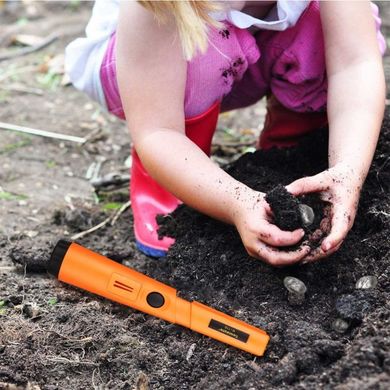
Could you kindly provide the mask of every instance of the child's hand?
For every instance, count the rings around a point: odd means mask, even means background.
[[[246,199],[240,203],[239,209],[235,215],[234,222],[241,237],[243,243],[249,255],[253,257],[264,261],[274,266],[282,266],[296,263],[303,259],[310,251],[310,247],[303,247],[294,251],[283,251],[283,247],[297,244],[302,239],[304,232],[301,228],[291,232],[281,230],[270,222],[272,218],[272,213],[270,207],[264,198],[265,194],[253,191]]]
[[[358,175],[349,167],[343,164],[339,164],[331,168],[314,176],[303,178],[295,181],[286,187],[289,192],[296,196],[315,192],[319,192],[322,199],[331,204],[329,216],[330,227],[330,231],[327,237],[322,242],[321,247],[309,254],[304,260],[304,262],[310,262],[328,256],[338,250],[352,226],[355,218],[362,184],[362,178]]]

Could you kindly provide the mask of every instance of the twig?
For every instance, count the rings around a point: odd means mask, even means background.
[[[83,361],[71,360],[64,357],[58,356],[56,357],[47,357],[46,359],[49,361],[61,363],[67,363],[71,364],[82,365],[99,366],[99,364],[94,362],[88,361]]]
[[[23,93],[36,95],[41,96],[44,94],[43,90],[37,88],[33,88],[21,86],[2,86],[0,89],[6,91],[15,92],[19,92]]]
[[[0,55],[0,61],[11,59],[29,54],[40,50],[44,48],[52,43],[59,38],[57,34],[52,34],[40,43],[36,45],[28,47],[23,48],[19,50],[9,53],[7,53]]]
[[[3,266],[5,267],[0,267],[0,271],[16,270],[16,267],[14,266]]]
[[[87,230],[76,234],[72,236],[71,235],[71,240],[76,240],[85,236],[103,227],[108,224],[111,220],[112,217],[111,216],[107,218],[104,221],[93,227]]]
[[[112,226],[116,223],[120,215],[125,211],[131,206],[131,201],[129,200],[128,202],[124,203],[121,207],[114,215],[112,220],[111,225]]]
[[[111,216],[110,216],[103,221],[97,225],[85,231],[76,234],[72,236],[71,235],[71,240],[76,240],[85,236],[101,228],[110,223],[112,227],[115,223],[116,223],[119,217],[126,209],[130,207],[131,203],[131,201],[129,201],[125,203]]]
[[[23,126],[15,125],[7,123],[0,122],[0,129],[25,133],[44,137],[69,141],[82,144],[86,142],[85,138],[57,133],[47,131],[43,130],[30,128]]]
[[[390,159],[390,157],[387,157],[387,158],[382,166],[380,167],[379,168],[376,173],[376,178],[381,188],[382,192],[384,192],[383,188],[379,179],[379,175],[384,167],[386,166]]]
[[[103,177],[97,178],[92,178],[90,181],[91,185],[95,188],[95,190],[119,188],[127,184],[130,180],[130,175],[126,174],[111,173]]]

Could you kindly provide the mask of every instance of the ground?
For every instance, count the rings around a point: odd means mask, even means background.
[[[134,246],[131,211],[127,208],[114,222],[112,217],[127,200],[127,188],[96,194],[87,176],[98,162],[103,162],[99,176],[111,173],[127,174],[130,139],[123,123],[110,116],[72,87],[62,85],[61,55],[67,42],[80,34],[89,16],[91,4],[75,2],[61,3],[37,3],[25,6],[16,3],[0,10],[0,45],[7,48],[15,34],[47,36],[55,32],[57,39],[47,47],[28,55],[0,61],[0,117],[3,122],[88,138],[88,142],[81,144],[0,130],[0,388],[13,389],[101,388],[174,389],[258,389],[287,388],[386,389],[390,385],[389,252],[390,179],[389,175],[390,113],[386,113],[381,139],[363,194],[355,226],[341,250],[333,256],[317,264],[285,269],[273,269],[247,256],[233,228],[218,223],[187,208],[178,209],[163,227],[170,229],[175,225],[176,243],[166,259],[153,260],[139,253]],[[271,335],[271,342],[264,357],[258,358],[184,329],[62,284],[46,273],[45,264],[58,238],[70,238],[110,218],[104,226],[78,239],[81,244],[177,288],[183,297],[197,300],[264,329]],[[247,154],[227,168],[231,174],[255,188],[268,190],[278,183],[284,184],[304,174],[310,174],[326,164],[325,133],[320,131],[298,148],[283,152]],[[264,103],[221,116],[214,144],[214,159],[221,164],[232,161],[254,144],[264,116]],[[295,276],[304,281],[308,289],[303,306],[290,306],[283,283],[284,276]],[[365,274],[378,277],[378,288],[356,291],[355,282]],[[389,34],[390,6],[381,3],[385,34]],[[335,332],[333,322],[343,318],[350,326],[342,333]],[[385,70],[388,75],[390,60],[385,56]]]

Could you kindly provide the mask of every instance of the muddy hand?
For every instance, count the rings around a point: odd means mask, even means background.
[[[301,240],[304,235],[303,229],[298,229],[291,232],[281,230],[275,225],[271,223],[272,217],[272,213],[268,204],[264,198],[265,194],[254,191],[246,199],[244,203],[240,203],[238,212],[236,213],[235,224],[248,254],[253,257],[261,260],[273,266],[281,266],[293,264],[302,260],[309,252],[310,248],[306,246],[300,248],[294,251],[284,251],[283,247],[295,245]]]
[[[354,175],[353,171],[349,168],[340,164],[314,176],[302,178],[297,180],[286,187],[288,191],[297,196],[309,193],[319,193],[323,200],[330,203],[330,212],[328,217],[330,224],[330,231],[328,235],[322,242],[321,247],[316,250],[311,252],[304,260],[306,262],[317,260],[321,258],[326,257],[338,250],[352,226],[354,221],[359,199],[361,187],[361,180]],[[324,220],[325,224],[329,221]]]

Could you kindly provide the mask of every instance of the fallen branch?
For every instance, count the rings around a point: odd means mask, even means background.
[[[40,43],[36,45],[28,47],[23,48],[19,50],[10,52],[11,53],[0,54],[0,61],[8,60],[11,59],[26,55],[40,50],[44,48],[52,43],[59,38],[57,34],[52,34]]]
[[[130,180],[130,175],[128,174],[111,173],[107,175],[102,177],[96,178],[92,178],[90,181],[91,185],[93,186],[95,190],[101,190],[103,189],[107,191],[114,189],[123,187],[123,186],[128,184]]]
[[[0,122],[0,129],[25,133],[50,138],[57,139],[74,142],[82,144],[86,142],[86,139],[80,137],[51,132],[43,130],[30,128],[24,126],[14,125],[8,123]]]
[[[40,89],[21,86],[16,85],[13,85],[9,86],[2,86],[0,89],[1,90],[13,92],[19,92],[23,93],[36,95],[41,96],[44,94],[44,91]]]

